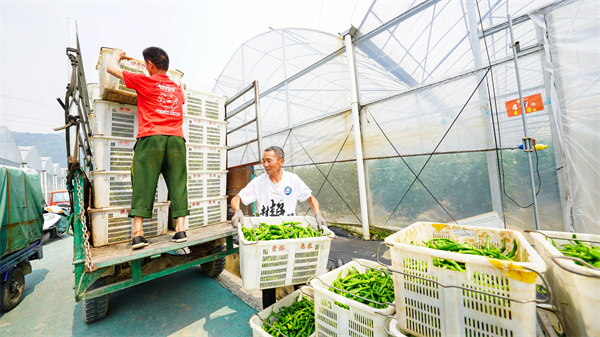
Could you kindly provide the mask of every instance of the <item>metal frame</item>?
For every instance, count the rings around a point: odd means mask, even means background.
[[[230,146],[228,144],[228,151],[244,146],[247,146],[255,142],[257,143],[258,155],[262,154],[262,139],[260,111],[260,98],[258,81],[253,81],[252,83],[227,100],[225,103],[225,121],[229,120],[241,112],[254,105],[255,109],[255,117],[249,121],[246,121],[240,125],[230,130],[227,130],[227,136],[242,129],[247,126],[256,122],[257,138],[238,144]],[[251,90],[253,90],[254,97],[250,100],[245,102],[233,110],[228,115],[227,107],[242,97]],[[260,157],[258,159],[260,162]]]

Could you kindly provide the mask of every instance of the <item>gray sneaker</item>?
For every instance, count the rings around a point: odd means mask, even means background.
[[[181,232],[176,232],[176,234],[172,237],[172,241],[176,242],[178,243],[187,241],[187,237],[185,231],[179,231]]]

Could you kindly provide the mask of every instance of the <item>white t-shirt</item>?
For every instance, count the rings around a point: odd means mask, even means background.
[[[244,205],[247,205],[253,202],[257,202],[257,210],[261,216],[296,216],[296,205],[298,201],[302,202],[307,200],[311,195],[312,191],[297,175],[283,170],[283,175],[281,181],[275,185],[266,173],[254,179],[238,193]]]

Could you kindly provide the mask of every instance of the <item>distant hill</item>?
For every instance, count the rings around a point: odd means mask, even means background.
[[[42,157],[51,157],[53,163],[59,163],[63,169],[67,167],[66,143],[64,132],[58,132],[54,134],[28,133],[12,132],[14,138],[18,146],[35,146],[41,158]]]

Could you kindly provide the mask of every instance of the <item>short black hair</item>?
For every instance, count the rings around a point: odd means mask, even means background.
[[[143,50],[143,56],[145,61],[151,61],[158,69],[167,71],[169,68],[169,58],[166,52],[162,49],[158,47],[149,47]]]
[[[269,151],[273,151],[275,154],[279,159],[283,158],[284,160],[284,152],[282,148],[277,146],[271,146],[267,148],[263,151],[265,152]]]

